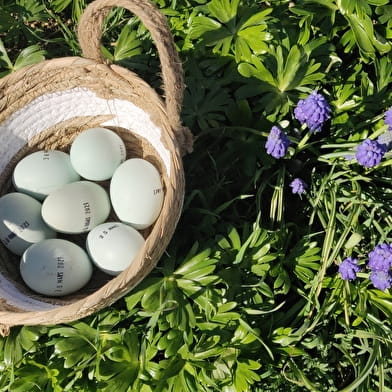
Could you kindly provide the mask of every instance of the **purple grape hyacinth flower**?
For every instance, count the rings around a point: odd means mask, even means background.
[[[356,158],[359,164],[368,168],[376,166],[380,163],[385,154],[386,150],[385,146],[381,144],[377,141],[368,139],[365,139],[357,148],[356,154]]]
[[[389,130],[380,135],[377,139],[377,142],[383,146],[385,150],[385,151],[389,151],[392,147],[392,127],[391,125],[391,130]],[[392,122],[391,123],[392,125]]]
[[[352,280],[356,279],[356,273],[360,271],[361,268],[356,264],[358,260],[350,257],[342,261],[339,266],[339,272],[343,280]]]
[[[369,259],[367,266],[373,271],[382,271],[387,272],[391,269],[392,265],[392,245],[384,243],[376,246],[368,255]]]
[[[370,279],[372,282],[373,286],[383,291],[391,287],[392,283],[392,275],[390,272],[375,270],[373,271],[372,271],[370,275]]]
[[[269,154],[275,158],[278,159],[285,155],[290,144],[290,141],[284,132],[277,126],[273,126],[270,132],[265,146],[268,154]]]
[[[385,121],[384,119],[385,124],[387,124],[389,128],[389,131],[392,131],[392,107],[390,107],[385,113]]]
[[[292,189],[292,193],[301,195],[302,194],[306,191],[307,185],[303,180],[299,178],[295,178],[289,185]]]
[[[320,132],[323,125],[330,117],[331,109],[329,105],[324,96],[320,94],[315,91],[313,91],[307,98],[299,101],[294,111],[295,118],[302,124],[306,124],[310,131],[315,133]]]

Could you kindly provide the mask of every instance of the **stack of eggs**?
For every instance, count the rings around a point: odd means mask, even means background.
[[[161,177],[156,167],[146,160],[138,158],[126,159],[126,150],[123,140],[114,132],[105,128],[92,128],[82,132],[74,139],[68,154],[58,150],[37,151],[23,158],[15,167],[12,179],[16,192],[7,193],[0,198],[0,240],[12,252],[20,256],[20,272],[25,284],[38,293],[49,296],[60,296],[70,294],[82,288],[91,278],[94,265],[107,274],[116,275],[128,267],[144,244],[144,239],[138,230],[148,228],[157,218],[163,205],[163,191]],[[85,248],[68,239],[80,233],[86,233]],[[119,220],[108,220],[112,207]],[[99,182],[109,180],[109,193]]]

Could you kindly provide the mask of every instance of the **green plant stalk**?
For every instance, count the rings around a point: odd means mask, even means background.
[[[308,131],[300,141],[297,145],[296,149],[296,153],[300,152],[306,145],[313,133],[310,131]],[[304,128],[303,126],[302,128]]]
[[[297,378],[297,380],[294,380],[289,378],[285,375],[284,375],[286,379],[300,386],[304,387],[308,390],[312,392],[319,392],[320,390],[315,384],[311,382],[299,368],[293,359],[290,359],[290,362],[291,366],[293,372]]]
[[[329,257],[328,260],[326,267],[327,268],[332,265],[347,238],[355,224],[357,222],[360,211],[361,204],[355,204],[352,208],[349,216],[348,221],[345,225],[345,228],[338,241],[334,247],[332,252]]]
[[[375,341],[371,354],[365,366],[362,370],[358,375],[358,376],[351,384],[344,388],[339,391],[340,392],[351,392],[356,391],[359,386],[365,381],[373,369],[374,366],[379,355],[379,349],[380,345],[378,341]]]
[[[334,172],[336,166],[336,162],[332,166],[330,171],[328,175],[323,180],[319,188],[315,198],[314,201],[312,198],[308,193],[307,196],[308,201],[312,207],[313,210],[309,220],[309,227],[311,227],[313,223],[316,213],[321,223],[324,228],[328,227],[327,226],[327,223],[319,207],[320,205],[322,196],[324,195],[328,184]]]
[[[283,202],[284,187],[285,173],[286,171],[284,166],[282,166],[278,173],[277,183],[274,187],[274,191],[271,200],[270,213],[270,217],[273,223],[282,223],[283,217],[283,213],[284,209]]]
[[[378,364],[379,384],[379,392],[384,392],[385,378],[384,370],[383,358],[381,350],[381,347],[379,346]]]
[[[342,248],[356,221],[357,221],[360,210],[360,206],[358,203],[351,211],[349,217],[348,222],[345,226],[345,230],[344,230],[335,246],[332,247],[332,253],[325,259],[322,258],[323,261],[322,266],[317,277],[318,285],[314,295],[317,300],[321,292],[324,278],[327,269],[331,266],[338,254]],[[346,317],[346,323],[348,320]],[[349,325],[349,323],[346,324]]]
[[[346,281],[344,282],[343,293],[344,310],[345,320],[346,326],[349,327],[350,325],[349,313],[348,308],[347,298],[349,297],[350,289],[349,283]]]
[[[336,190],[335,186],[331,189],[329,191],[331,199],[329,204],[330,206],[330,212],[326,229],[323,245],[321,256],[321,266],[318,273],[315,277],[316,286],[313,284],[309,297],[313,304],[313,305],[309,313],[310,318],[318,302],[318,297],[321,291],[322,286],[324,277],[327,269],[329,265],[330,255],[331,250],[333,247],[333,241],[335,236],[336,224]]]

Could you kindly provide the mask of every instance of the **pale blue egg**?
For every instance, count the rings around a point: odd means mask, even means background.
[[[12,192],[4,195],[0,199],[0,240],[10,251],[18,255],[22,255],[25,250],[30,246],[45,239],[56,237],[56,232],[45,224],[41,216],[41,203],[32,197],[22,193]]]
[[[87,251],[95,265],[101,270],[110,275],[117,275],[130,266],[145,242],[144,238],[137,230],[130,226],[119,222],[107,222],[97,226],[88,233],[86,244]]]
[[[99,224],[104,222],[108,218],[111,208],[109,196],[103,187],[91,181],[80,181],[68,184],[57,190],[49,194],[42,204],[42,216],[46,224],[58,232],[72,234],[87,232]]]
[[[92,264],[85,250],[72,242],[62,239],[47,239],[33,245],[26,250],[23,255],[20,262],[20,272],[24,282],[33,290],[41,294],[49,296],[61,296],[70,294],[79,290],[88,283],[91,278],[93,270]]]
[[[125,145],[121,138],[114,132],[105,128],[91,128],[80,133],[71,144],[70,153],[71,162],[74,168],[79,175],[88,180],[99,181],[110,179],[116,169],[126,158],[126,150]]]
[[[110,196],[113,208],[118,217],[121,221],[130,225],[138,229],[143,229],[148,227],[154,223],[158,217],[162,208],[164,197],[164,193],[163,186],[160,174],[154,165],[146,160],[138,158],[133,158],[127,160],[120,165],[114,173],[110,183]]]
[[[58,150],[43,150],[32,153],[26,156],[18,162],[13,172],[12,182],[17,191],[25,193],[39,200],[43,200],[49,193],[59,188],[68,183],[80,180],[80,177],[72,166],[69,154]]]

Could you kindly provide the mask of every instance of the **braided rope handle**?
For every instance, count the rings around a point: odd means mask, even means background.
[[[182,65],[177,52],[175,48],[173,38],[165,17],[149,0],[95,0],[87,6],[82,15],[78,27],[78,37],[83,56],[94,60],[103,63],[105,62],[101,49],[101,40],[104,20],[112,8],[117,7],[122,7],[130,11],[137,16],[150,32],[158,51],[161,65],[164,95],[167,115],[179,143],[183,152],[191,152],[192,148],[192,135],[188,128],[181,126],[180,117],[184,88]]]

